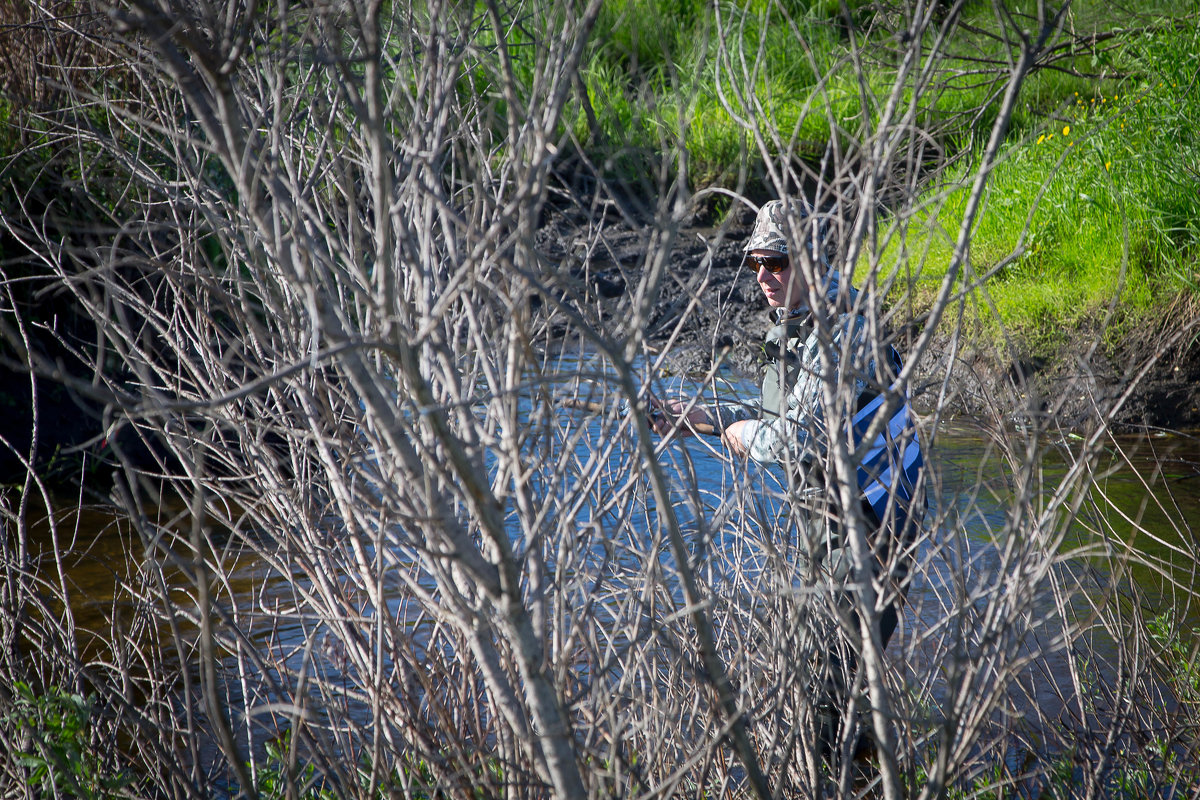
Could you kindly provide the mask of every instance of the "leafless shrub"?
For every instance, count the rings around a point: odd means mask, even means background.
[[[109,613],[111,649],[88,652],[54,611],[72,606],[64,575],[32,561],[26,529],[35,481],[5,500],[4,676],[25,681],[49,653],[40,683],[99,692],[115,737],[109,756],[167,796],[323,790],[338,796],[815,796],[878,793],[935,797],[951,787],[1029,788],[1049,774],[1008,760],[1008,739],[1053,730],[1037,695],[1021,701],[1045,659],[1079,653],[1100,623],[1122,632],[1137,606],[1103,600],[1081,609],[1073,526],[1091,495],[1105,427],[1067,451],[1061,476],[1042,472],[1044,426],[1017,433],[1001,423],[1013,405],[998,398],[992,462],[1002,464],[1003,514],[981,519],[979,496],[949,494],[934,463],[922,487],[935,501],[912,548],[891,550],[892,567],[910,559],[919,592],[891,649],[882,649],[878,621],[898,587],[870,576],[872,551],[853,480],[831,478],[814,500],[855,538],[859,591],[851,616],[822,587],[795,526],[798,486],[652,436],[642,413],[648,391],[662,392],[645,328],[691,199],[666,156],[642,267],[617,323],[603,318],[584,284],[536,244],[582,52],[598,7],[300,2],[281,6],[129,0],[110,10],[122,38],[110,42],[141,87],[106,106],[106,125],[69,130],[122,168],[112,237],[51,236],[43,218],[4,219],[6,232],[35,256],[45,283],[70,294],[98,332],[96,342],[63,341],[90,375],[45,361],[10,324],[7,340],[36,374],[55,376],[105,406],[106,433],[118,456],[111,497],[128,515],[130,573],[117,576],[129,610]],[[872,350],[840,360],[882,359],[890,338],[876,300],[901,276],[879,260],[879,239],[902,234],[915,201],[889,181],[925,156],[907,91],[922,92],[931,73],[910,44],[893,95],[870,126],[835,137],[824,168],[806,173],[789,157],[788,132],[750,126],[778,193],[805,188],[834,215],[841,270],[858,284]],[[1047,51],[1062,18],[1043,9],[1034,34],[1012,34],[1012,56],[951,269],[904,369],[885,390],[898,402],[961,294],[973,218],[1024,75]],[[1062,703],[1109,758],[1142,723],[1126,710],[1157,688],[1137,676],[1151,654],[1145,636],[1121,642],[1105,713],[1083,706],[1083,668],[1075,661]],[[714,43],[731,113],[766,117],[755,93],[756,59],[725,26]],[[834,431],[852,414],[848,366],[829,374],[826,415]],[[905,10],[911,43],[956,21],[919,4]],[[595,196],[578,200],[590,236],[603,241],[609,197],[600,181]],[[821,736],[823,685],[843,681],[837,739]],[[845,635],[860,642],[853,670],[834,678],[828,645]],[[1106,528],[1093,547],[1119,576],[1130,556]],[[853,475],[858,452],[834,442],[827,475]],[[603,405],[598,415],[566,411],[558,400],[566,392]],[[864,730],[876,740],[874,761],[850,759]],[[985,542],[966,538],[967,524],[990,526]],[[1096,767],[1086,790],[1103,791],[1104,772]],[[21,784],[20,768],[7,766],[6,787]]]
[[[45,109],[58,106],[67,87],[80,89],[97,85],[96,73],[111,72],[114,64],[101,42],[107,33],[103,15],[89,5],[68,2],[40,3],[29,0],[5,0],[0,6],[0,93],[7,101],[23,106]]]

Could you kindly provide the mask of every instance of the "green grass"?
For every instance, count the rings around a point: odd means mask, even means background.
[[[1088,325],[1112,305],[1118,310],[1116,331],[1131,318],[1145,316],[1168,299],[1196,289],[1195,259],[1200,248],[1200,106],[1195,83],[1200,72],[1200,37],[1195,30],[1178,29],[1131,42],[1123,53],[1130,75],[1124,81],[1071,90],[1072,82],[1061,84],[1052,109],[1038,124],[1012,133],[989,184],[985,205],[972,234],[971,270],[975,276],[996,269],[984,292],[973,297],[988,332],[1011,331],[1028,343],[1033,354],[1046,355],[1061,338],[1062,331]],[[908,234],[909,252],[930,248],[915,291],[918,295],[943,278],[966,203],[969,163],[951,175],[943,202],[932,203]],[[895,252],[885,254],[885,261],[899,257]]]
[[[1086,325],[1114,302],[1119,308],[1117,329],[1182,291],[1196,289],[1195,260],[1200,233],[1200,153],[1196,132],[1200,118],[1200,41],[1194,19],[1175,27],[1156,19],[1177,12],[1173,3],[1161,0],[1140,5],[1139,32],[1083,48],[1028,78],[972,244],[972,269],[982,274],[1015,255],[973,299],[988,334],[1011,330],[1028,340],[1033,351],[1051,349],[1064,329]],[[679,145],[687,150],[690,187],[735,186],[739,175],[751,174],[750,194],[771,190],[752,183],[763,158],[817,159],[833,135],[852,141],[877,119],[896,72],[889,51],[905,21],[867,2],[849,2],[870,79],[865,102],[851,62],[841,4],[830,0],[740,0],[715,5],[707,0],[615,0],[604,4],[579,72],[588,105],[578,96],[562,124],[610,177],[647,181]],[[995,109],[1003,73],[978,74],[979,58],[1003,64],[1007,45],[993,35],[958,31],[932,85],[921,94],[919,124],[951,155],[977,153]],[[913,294],[927,297],[943,273],[967,195],[956,185],[969,175],[970,158],[922,197],[927,209],[907,233],[908,252],[930,249]],[[487,97],[498,151],[506,134],[503,99],[494,91],[496,63],[488,54],[495,35],[477,8],[464,23],[479,27],[461,81],[478,97]],[[535,27],[525,18],[502,21],[518,80],[531,85],[536,69]],[[1067,27],[1079,34],[1131,25],[1099,0],[1074,3]],[[991,2],[968,2],[963,19],[977,32],[996,28]],[[761,52],[761,65],[746,78],[752,96],[733,95],[727,65],[752,63]],[[0,97],[0,152],[9,109]],[[65,179],[79,180],[67,163]]]
[[[599,164],[611,151],[657,150],[681,134],[693,167],[692,184],[728,183],[743,155],[743,143],[757,131],[768,139],[767,157],[789,151],[802,158],[818,158],[835,130],[850,139],[862,130],[864,102],[849,52],[849,38],[838,3],[755,0],[718,6],[698,0],[630,0],[605,4],[580,71],[603,136],[588,138],[586,115],[579,108],[574,123],[576,135],[588,143]],[[1003,89],[1003,69],[980,75],[978,58],[1002,65],[1010,47],[997,36],[959,32],[950,40],[947,55],[931,86],[922,87],[921,124],[952,150],[971,146],[971,130],[991,120],[996,95]],[[1045,70],[1030,76],[1012,128],[1017,132],[1032,130],[1073,91],[1109,91],[1115,81],[1098,83],[1062,70],[1110,72],[1121,68],[1122,51],[1094,47],[1057,62],[1061,70]],[[870,82],[866,119],[875,122],[894,81],[896,39],[907,21],[858,2],[849,3]],[[1076,25],[1105,26],[1120,22],[1103,16],[1107,7],[1097,2],[1080,6],[1072,17]],[[996,28],[991,3],[969,3],[964,20],[977,29]],[[730,90],[736,81],[754,89],[747,97]]]
[[[771,147],[779,151],[798,141],[819,153],[832,130],[824,98],[813,93],[819,76],[829,72],[839,57],[840,37],[824,4],[796,2],[778,4],[761,0],[740,5],[721,5],[720,22],[711,4],[694,0],[632,0],[605,4],[581,73],[603,136],[589,139],[602,164],[615,152],[644,151],[655,155],[682,139],[692,166],[692,185],[730,184],[754,131],[742,122],[750,122],[769,138],[778,130],[784,139]],[[752,96],[738,96],[730,91],[730,80],[720,65],[719,32],[738,58],[754,59],[761,50],[762,67],[747,79],[755,87]],[[853,86],[847,80],[830,87],[828,97],[834,119],[857,113],[860,105]],[[581,141],[587,133],[585,113],[580,108],[573,125]]]
[[[40,790],[44,796],[85,798],[99,800],[122,796],[131,779],[123,773],[109,774],[97,754],[92,732],[94,699],[68,692],[58,687],[51,687],[43,693],[38,693],[26,683],[16,682],[12,706],[0,719],[0,726],[12,729],[6,739],[21,743],[12,755],[14,766],[22,768],[29,787]]]
[[[984,334],[1016,333],[1036,356],[1051,352],[1066,330],[1087,326],[1114,306],[1111,331],[1124,332],[1167,300],[1196,287],[1195,259],[1200,235],[1200,153],[1195,132],[1200,122],[1200,37],[1194,24],[1171,25],[1171,3],[1144,4],[1137,32],[1084,45],[1028,77],[972,243],[971,266],[977,276],[1011,258],[973,298]],[[727,50],[749,59],[762,52],[761,68],[752,75],[753,98],[731,96],[728,77],[718,65],[714,6],[697,0],[632,0],[606,4],[581,72],[599,128],[590,131],[581,109],[573,121],[577,136],[614,175],[652,174],[655,161],[681,142],[688,152],[692,186],[733,185],[740,167],[786,152],[799,159],[818,157],[835,130],[850,141],[876,119],[896,74],[885,50],[903,20],[888,18],[861,3],[851,4],[855,20],[876,38],[863,40],[870,78],[866,110],[850,63],[845,30],[835,3],[753,1],[719,6]],[[906,235],[909,253],[930,249],[913,295],[928,297],[943,274],[966,201],[965,182],[994,115],[1003,76],[975,75],[970,59],[1004,60],[1007,45],[995,36],[958,32],[933,83],[921,96],[920,124],[950,153],[969,156],[921,199],[928,206]],[[1104,3],[1085,2],[1073,5],[1067,27],[1079,34],[1131,27]],[[969,3],[963,18],[979,31],[996,29],[991,3]],[[1029,15],[1017,18],[1029,29],[1037,22]],[[755,146],[756,133],[767,143],[763,154]]]

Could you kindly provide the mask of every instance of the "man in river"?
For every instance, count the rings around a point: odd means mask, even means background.
[[[780,467],[788,480],[789,523],[799,534],[808,597],[824,597],[824,621],[806,614],[822,657],[813,674],[814,719],[823,749],[854,741],[836,732],[861,677],[855,674],[862,660],[865,632],[881,652],[896,629],[906,588],[912,543],[925,506],[919,480],[922,458],[903,391],[892,385],[902,364],[895,349],[872,338],[856,292],[829,265],[821,219],[798,200],[775,200],[763,205],[743,252],[771,309],[772,325],[764,341],[765,371],[758,403],[701,405],[695,400],[651,401],[653,429],[659,434],[691,435],[687,422],[714,425],[732,455]],[[853,484],[835,478],[848,465],[855,473]],[[845,497],[853,497],[854,509],[845,508]]]

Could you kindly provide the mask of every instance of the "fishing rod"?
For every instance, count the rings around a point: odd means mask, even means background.
[[[599,402],[591,401],[570,397],[565,397],[558,400],[563,407],[600,414],[605,413],[609,410],[609,406]],[[719,426],[703,422],[692,422],[683,417],[677,418],[695,433],[707,436],[718,437],[722,436],[722,430]],[[657,409],[651,412],[651,418],[664,414],[661,410]]]

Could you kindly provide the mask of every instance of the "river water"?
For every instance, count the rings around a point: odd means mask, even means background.
[[[1111,589],[1107,576],[1113,562],[1113,547],[1088,549],[1099,538],[1098,527],[1109,538],[1130,543],[1139,555],[1133,569],[1133,584],[1140,592],[1150,615],[1166,611],[1185,631],[1200,624],[1196,603],[1197,537],[1200,525],[1200,438],[1187,434],[1108,439],[1092,464],[1093,485],[1074,522],[1057,546],[1070,555],[1062,566],[1077,579],[1071,590],[1100,595]],[[69,614],[87,653],[91,635],[99,642],[111,636],[111,620],[121,618],[130,599],[121,584],[136,585],[146,551],[127,520],[113,509],[60,496],[53,499],[60,512],[53,527],[43,518],[31,527],[31,543],[42,579],[70,596]],[[972,569],[981,576],[1000,563],[998,535],[1008,515],[1014,484],[1012,472],[993,444],[970,425],[946,425],[937,431],[925,453],[940,479],[934,510],[962,509],[965,542],[973,551]],[[955,580],[953,563],[931,555],[914,580],[899,641],[888,648],[894,660],[912,659],[904,668],[920,669],[920,649],[905,649],[903,629],[918,631],[938,626],[945,611],[947,589]],[[294,603],[294,597],[279,580],[264,587],[258,563],[233,551],[230,590],[250,607],[283,600]],[[1050,490],[1065,475],[1084,442],[1068,437],[1044,447],[1033,474]],[[691,458],[700,484],[717,503],[728,468],[707,442],[696,440],[683,444]],[[1072,680],[1066,655],[1049,656],[1044,665],[1050,680],[1032,690],[1031,702],[1050,704],[1062,701],[1063,686]],[[179,599],[187,605],[189,585],[177,571]],[[180,507],[165,506],[151,511],[164,518],[184,512]],[[298,623],[293,631],[298,646],[306,628]],[[1060,600],[1048,595],[1041,601],[1045,610]],[[1086,608],[1090,597],[1070,599]]]

